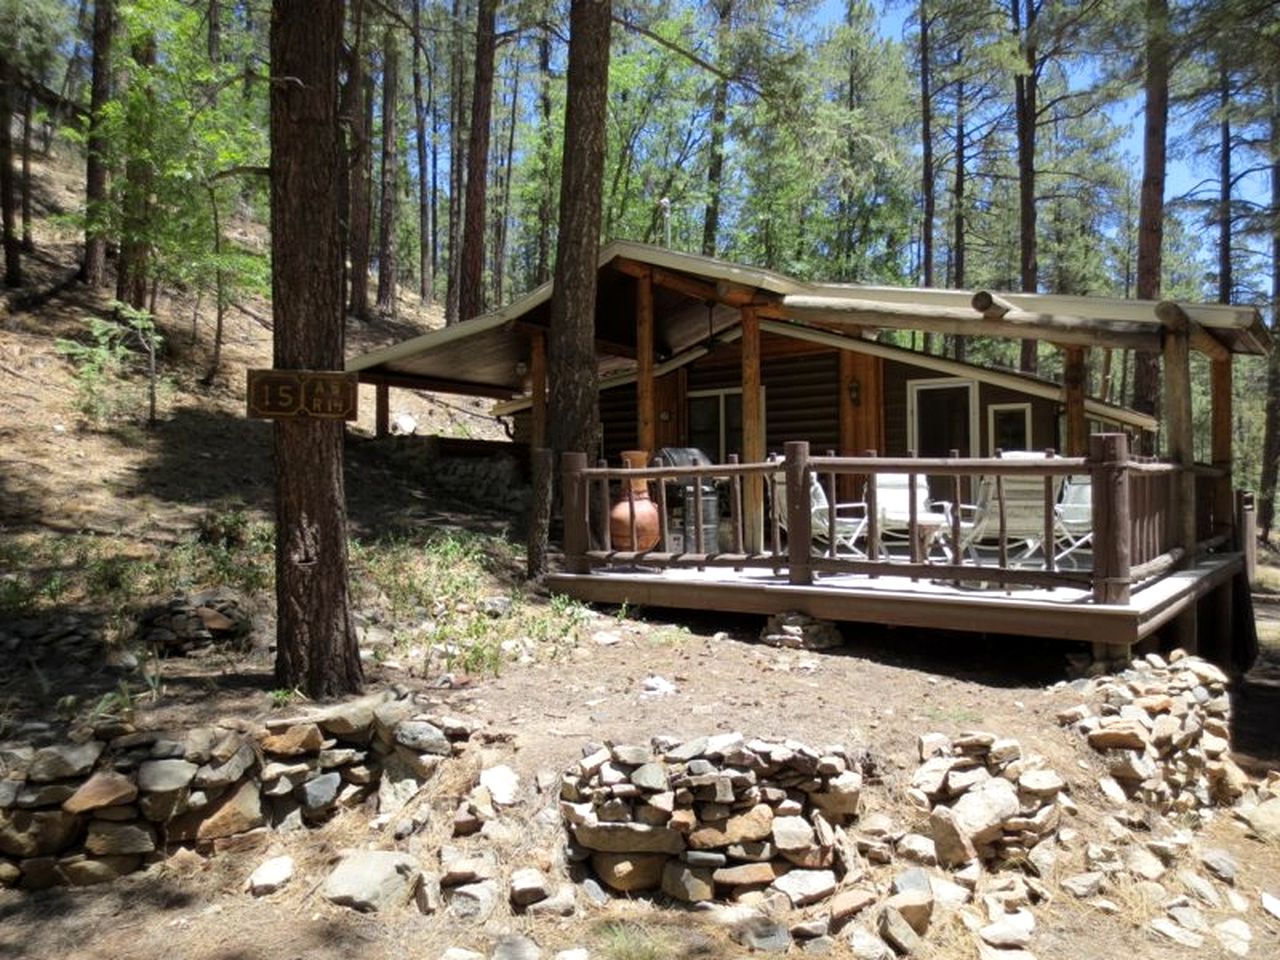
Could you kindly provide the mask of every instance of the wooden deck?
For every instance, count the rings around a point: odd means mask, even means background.
[[[1067,587],[1004,590],[895,576],[825,575],[806,585],[790,584],[787,575],[759,569],[736,571],[727,568],[647,570],[640,568],[600,568],[584,574],[560,573],[547,577],[549,589],[588,602],[769,615],[792,610],[829,620],[1079,641],[1128,649],[1193,607],[1200,598],[1227,584],[1244,569],[1241,553],[1223,553],[1204,558],[1190,568],[1173,572],[1133,591],[1128,604],[1096,603],[1090,590]]]

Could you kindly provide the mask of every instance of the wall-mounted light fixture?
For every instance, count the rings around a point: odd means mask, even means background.
[[[854,379],[849,382],[848,391],[849,400],[853,406],[860,406],[861,401],[860,390],[860,380]]]

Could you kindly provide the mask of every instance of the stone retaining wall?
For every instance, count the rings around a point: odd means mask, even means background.
[[[724,734],[681,743],[659,738],[649,746],[613,744],[593,749],[562,778],[561,811],[573,839],[572,857],[589,861],[599,879],[613,890],[626,893],[659,888],[669,896],[691,903],[722,897],[746,902],[768,890],[781,892],[796,907],[823,899],[834,893],[839,878],[857,863],[857,854],[843,827],[857,814],[863,781],[861,755],[838,745],[817,750],[792,740],[746,739],[740,734]]]
[[[258,829],[290,830],[325,821],[339,808],[374,802],[382,813],[396,812],[445,760],[460,750],[474,731],[472,722],[421,713],[418,704],[388,693],[340,704],[303,717],[272,719],[262,725],[233,720],[173,735],[112,720],[80,731],[66,741],[37,746],[0,742],[0,884],[36,889],[62,884],[82,885],[106,881],[141,868],[175,843],[217,847],[232,838]]]

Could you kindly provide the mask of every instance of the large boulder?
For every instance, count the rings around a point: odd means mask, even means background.
[[[333,903],[363,912],[380,912],[403,906],[410,900],[421,876],[420,862],[415,857],[397,851],[355,851],[347,853],[322,885],[321,896]]]

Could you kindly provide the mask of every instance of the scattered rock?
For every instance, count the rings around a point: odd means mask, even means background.
[[[251,874],[247,882],[247,887],[252,896],[264,896],[275,892],[285,886],[294,875],[294,862],[292,857],[285,855],[275,857],[263,862]]]
[[[496,880],[484,880],[478,882],[466,884],[453,889],[449,902],[448,913],[455,918],[483,922],[493,911],[498,901],[499,891]]]
[[[1225,951],[1233,955],[1242,957],[1248,955],[1252,939],[1252,931],[1246,922],[1237,918],[1230,918],[1213,926],[1213,933]]]
[[[421,875],[421,866],[416,857],[394,851],[354,851],[345,855],[324,883],[320,891],[321,896],[333,903],[363,912],[379,912],[403,906],[410,900]]]
[[[539,870],[535,868],[521,868],[512,872],[509,885],[510,889],[510,901],[517,906],[526,906],[545,899],[551,895],[550,885],[545,875]]]
[[[489,960],[541,960],[542,953],[541,949],[535,941],[528,937],[513,935],[508,935],[498,939]]]
[[[791,944],[791,936],[787,927],[764,916],[756,915],[738,923],[731,930],[731,937],[738,943],[750,950],[765,952],[786,952]]]
[[[518,802],[520,782],[520,777],[512,768],[506,765],[499,765],[482,771],[479,780],[481,786],[488,790],[492,802],[499,806],[511,806]]]

